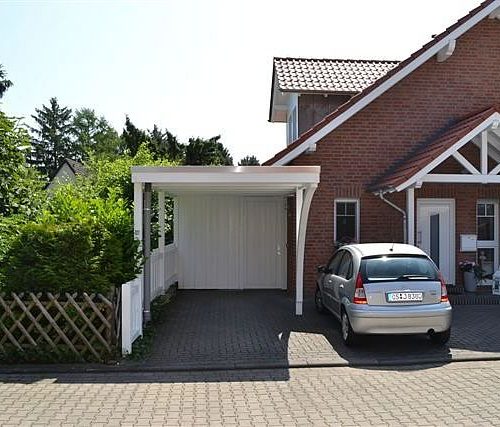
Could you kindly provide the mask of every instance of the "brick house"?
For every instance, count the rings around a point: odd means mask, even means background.
[[[295,292],[295,314],[302,315],[304,294],[313,294],[317,267],[328,260],[339,243],[355,240],[361,242],[406,242],[420,246],[431,255],[450,284],[460,284],[462,279],[457,267],[460,260],[478,260],[490,275],[499,267],[500,133],[500,87],[495,84],[500,75],[500,0],[487,0],[404,61],[318,60],[275,58],[273,70],[269,121],[287,123],[287,146],[262,166],[236,167],[150,167],[138,166],[131,168],[134,187],[134,234],[142,243],[145,253],[150,254],[151,194],[157,191],[160,208],[160,245],[146,259],[143,275],[125,287],[124,305],[130,313],[129,343],[140,333],[141,309],[148,320],[150,300],[170,283],[177,282],[180,289],[278,289]],[[165,246],[164,197],[174,198],[174,243]]]
[[[403,241],[420,246],[435,259],[449,284],[461,284],[462,278],[457,264],[464,260],[477,260],[489,275],[499,268],[500,132],[500,88],[494,83],[500,77],[500,0],[487,0],[404,61],[315,60],[311,59],[275,58],[274,62],[269,121],[287,123],[287,147],[266,162],[267,166],[299,166],[316,165],[321,167],[320,181],[313,198],[308,221],[304,263],[304,285],[306,292],[314,289],[315,266],[326,262],[340,241],[372,242]],[[296,272],[294,255],[295,203],[288,199],[288,282]]]

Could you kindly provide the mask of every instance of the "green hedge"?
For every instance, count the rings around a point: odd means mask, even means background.
[[[0,269],[1,292],[96,292],[107,294],[115,287],[133,279],[139,272],[142,258],[138,249],[138,242],[134,240],[132,217],[123,200],[111,194],[105,200],[93,196],[91,190],[70,185],[59,188],[51,197],[48,207],[40,216],[37,221],[18,226],[17,232],[10,242],[3,257]]]

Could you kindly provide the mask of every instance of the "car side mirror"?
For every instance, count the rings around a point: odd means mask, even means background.
[[[331,269],[323,265],[321,265],[317,267],[317,269],[318,273],[329,274],[331,273]]]

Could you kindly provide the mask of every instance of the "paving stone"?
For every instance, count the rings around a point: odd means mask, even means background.
[[[140,362],[125,361],[126,366],[164,367],[169,369],[250,368],[281,366],[332,364],[392,364],[398,362],[423,362],[432,361],[443,362],[458,358],[500,357],[500,330],[497,326],[500,315],[500,305],[460,305],[454,307],[452,337],[447,347],[434,346],[426,336],[365,336],[357,348],[347,348],[342,343],[338,323],[332,315],[321,315],[315,312],[313,301],[307,299],[304,304],[304,315],[300,317],[294,315],[294,299],[282,291],[179,291],[174,301],[167,306],[163,321],[157,332],[151,356],[145,361]]]
[[[286,378],[271,371],[244,371],[165,373],[155,373],[153,382],[145,379],[142,373],[77,374],[60,374],[51,376],[55,381],[42,381],[50,375],[0,375],[0,425],[146,425],[361,425],[500,425],[500,399],[496,399],[500,377],[500,362],[469,362],[436,366],[423,365],[410,367],[366,369],[345,367],[289,369]],[[116,395],[132,396],[138,406],[132,415],[123,402],[110,409],[110,403]],[[168,402],[157,402],[159,396],[167,397],[176,394],[182,403],[175,412],[169,410]],[[210,396],[210,405],[199,405],[200,396]],[[83,387],[89,392],[76,398],[72,397]]]

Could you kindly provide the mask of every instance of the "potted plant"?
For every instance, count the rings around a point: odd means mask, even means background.
[[[476,292],[477,288],[477,283],[482,277],[482,270],[480,266],[476,262],[472,261],[464,261],[459,263],[459,268],[463,273],[464,281],[464,287],[466,292]]]

